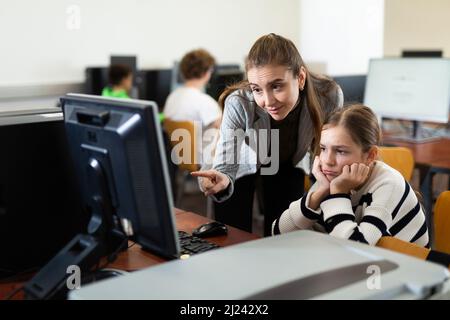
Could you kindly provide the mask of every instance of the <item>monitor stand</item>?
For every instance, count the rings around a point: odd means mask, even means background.
[[[426,133],[420,121],[412,121],[412,127],[410,131],[412,132],[408,133],[402,133],[398,134],[394,133],[393,135],[389,134],[388,138],[391,139],[395,140],[399,140],[412,143],[425,143],[434,141],[442,139],[442,135],[430,135]]]

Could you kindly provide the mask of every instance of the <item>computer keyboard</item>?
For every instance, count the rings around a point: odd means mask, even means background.
[[[178,231],[179,239],[180,243],[181,255],[187,254],[191,255],[207,251],[221,247],[213,243],[192,235],[183,231]]]

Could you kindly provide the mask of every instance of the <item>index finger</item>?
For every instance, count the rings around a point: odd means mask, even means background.
[[[203,177],[207,178],[214,179],[216,175],[214,174],[216,173],[205,171],[193,171],[195,172],[191,172],[191,175],[195,177]]]

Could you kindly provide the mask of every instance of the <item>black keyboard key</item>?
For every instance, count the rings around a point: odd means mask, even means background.
[[[178,231],[180,243],[181,254],[188,254],[190,255],[207,251],[218,248],[219,246],[215,244],[200,238],[191,235],[183,231]]]

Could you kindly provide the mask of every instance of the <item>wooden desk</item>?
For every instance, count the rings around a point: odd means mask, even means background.
[[[129,271],[135,271],[165,262],[166,260],[146,251],[142,250],[140,246],[137,244],[127,250],[119,254],[118,258],[107,267]],[[177,229],[191,233],[193,229],[212,220],[191,212],[175,209],[176,221]],[[228,226],[228,235],[209,238],[207,240],[222,246],[228,246],[251,240],[258,239],[258,235],[253,234]],[[12,282],[2,282],[0,279],[0,299],[4,299],[10,292],[26,283],[30,279],[32,275],[26,275],[21,280]],[[20,299],[24,297],[23,292],[22,292],[14,297],[16,299]]]
[[[446,138],[424,143],[413,143],[395,139],[387,137],[384,138],[384,144],[389,145],[407,147],[412,151],[417,167],[420,171],[420,189],[424,199],[424,204],[428,218],[428,226],[430,233],[430,237],[432,240],[433,222],[432,214],[433,200],[432,182],[433,176],[437,173],[443,173],[450,174],[450,139]]]
[[[443,167],[449,169],[450,169],[450,139],[443,138],[438,140],[422,143],[415,143],[384,137],[384,144],[386,145],[401,146],[409,148],[413,152],[414,158],[416,163],[431,166]]]

